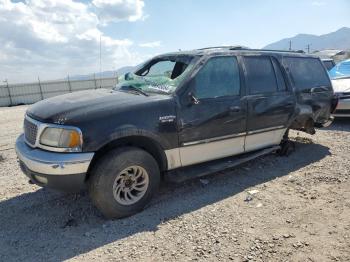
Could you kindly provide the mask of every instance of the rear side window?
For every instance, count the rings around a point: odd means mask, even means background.
[[[331,85],[329,79],[325,70],[319,59],[315,58],[288,57],[284,57],[284,63],[288,68],[295,86],[297,89],[302,90],[310,89],[314,87],[327,87],[331,88]]]
[[[335,65],[333,61],[322,61],[324,65],[328,71],[332,69],[334,66]]]
[[[205,65],[200,70],[195,77],[195,95],[200,99],[220,97],[229,96],[235,96],[240,94],[240,81],[238,63],[236,57],[228,57],[216,57],[209,59]]]
[[[248,56],[244,58],[244,62],[246,70],[246,84],[248,88],[250,94],[272,93],[277,91],[277,84],[274,69],[270,57],[258,56]]]

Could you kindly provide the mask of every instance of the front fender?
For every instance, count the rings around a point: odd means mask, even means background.
[[[137,137],[144,137],[154,141],[158,144],[164,149],[166,149],[170,148],[170,143],[164,139],[160,136],[148,130],[142,129],[137,128],[133,126],[124,126],[119,128],[114,131],[100,143],[99,148],[101,148],[110,143],[116,140],[128,137],[136,136]]]

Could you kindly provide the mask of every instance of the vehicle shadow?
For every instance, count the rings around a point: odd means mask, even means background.
[[[211,204],[245,191],[246,189],[286,175],[323,158],[330,154],[329,148],[319,144],[295,142],[297,150],[288,157],[278,157],[274,155],[265,156],[228,171],[206,177],[209,183],[205,185],[198,179],[179,184],[164,184],[161,188],[159,195],[145,211],[128,218],[112,221],[105,220],[91,204],[86,193],[77,195],[56,193],[45,189],[41,189],[34,192],[20,195],[4,201],[0,202],[1,225],[0,236],[0,261],[62,261],[83,254],[110,243],[118,241],[141,232],[156,232],[159,225],[184,214],[189,213]]]
[[[336,118],[330,126],[326,128],[321,128],[325,130],[341,131],[345,131],[350,132],[350,118],[345,118],[346,117],[342,118]]]

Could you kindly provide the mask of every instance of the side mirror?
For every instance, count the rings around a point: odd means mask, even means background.
[[[194,92],[190,92],[188,93],[189,99],[191,104],[196,105],[200,103],[200,100],[197,98],[196,97],[193,93]]]

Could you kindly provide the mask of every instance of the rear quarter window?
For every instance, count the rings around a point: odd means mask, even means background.
[[[310,89],[314,87],[328,87],[331,91],[331,84],[327,74],[320,60],[316,58],[291,57],[285,57],[283,60],[284,65],[287,67],[292,77],[292,80],[296,88],[300,90],[305,90]]]

